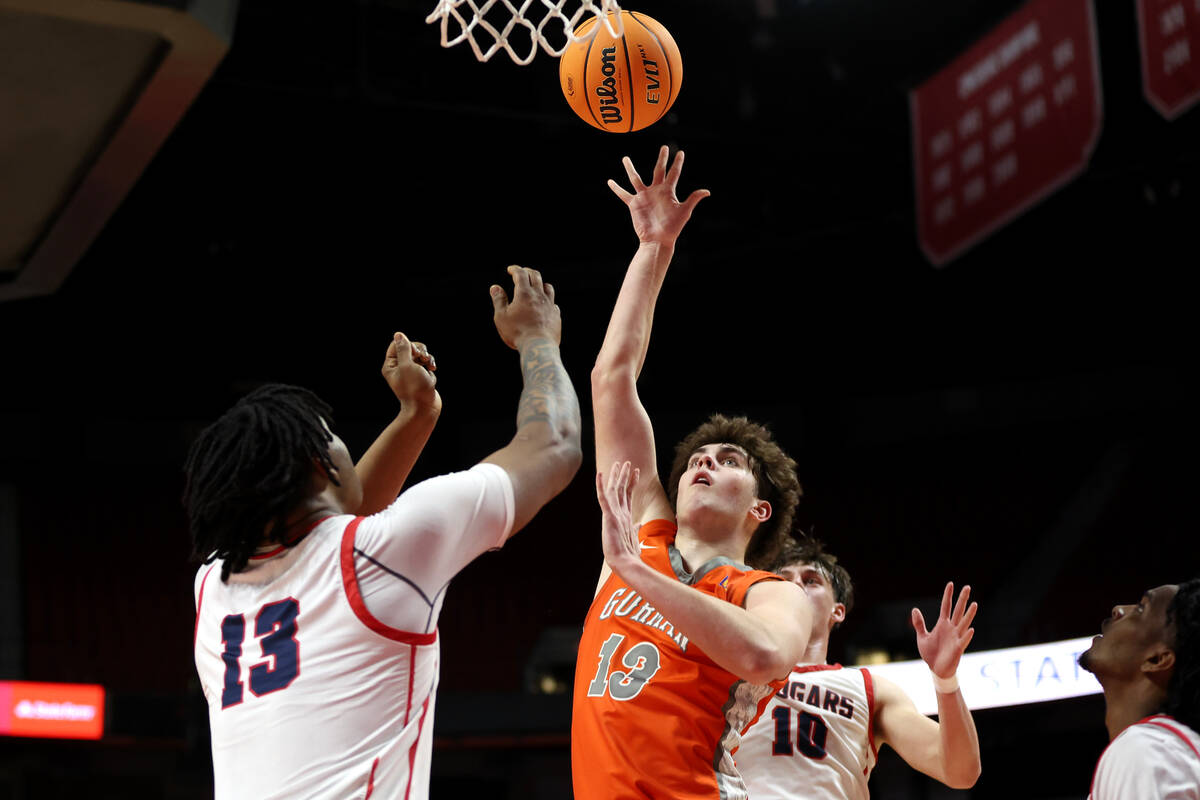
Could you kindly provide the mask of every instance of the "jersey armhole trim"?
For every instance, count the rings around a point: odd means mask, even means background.
[[[354,544],[356,531],[364,517],[356,516],[347,526],[343,533],[340,549],[340,566],[343,587],[348,601],[356,617],[370,630],[388,639],[412,645],[428,645],[436,642],[437,630],[430,633],[419,633],[404,631],[390,627],[373,616],[367,608],[361,594],[354,563]]]
[[[193,642],[194,648],[196,643],[198,634],[198,628],[205,587],[207,581],[212,571],[217,565],[213,564],[202,578],[196,604],[196,612],[194,625]]]
[[[871,674],[868,669],[859,667],[863,675],[864,685],[868,707],[868,717],[867,724],[868,742],[874,759],[878,762],[878,753],[874,738],[875,699],[873,681]]]

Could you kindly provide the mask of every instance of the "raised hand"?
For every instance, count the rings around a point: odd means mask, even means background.
[[[629,208],[635,232],[642,243],[660,243],[672,246],[700,200],[711,194],[707,189],[694,190],[682,204],[676,197],[676,190],[684,159],[684,151],[678,151],[668,172],[667,167],[668,147],[664,145],[660,150],[654,169],[651,184],[645,185],[628,156],[622,159],[634,193],[625,190],[614,180],[608,180],[608,186]]]
[[[941,678],[948,678],[955,674],[960,659],[973,636],[974,631],[971,625],[977,611],[977,603],[972,602],[967,606],[970,594],[970,587],[965,585],[951,612],[954,587],[951,581],[945,586],[939,617],[932,631],[927,630],[924,618],[919,609],[912,609],[912,624],[917,636],[918,651],[933,673]]]
[[[513,280],[514,288],[511,303],[501,287],[496,284],[489,288],[493,305],[495,325],[503,341],[512,349],[519,349],[523,340],[528,337],[550,338],[557,346],[561,340],[561,313],[554,301],[554,288],[548,282],[544,282],[539,271],[512,265],[507,270]]]
[[[623,463],[614,463],[606,479],[602,472],[597,472],[596,481],[598,499],[602,512],[602,546],[605,559],[611,568],[620,573],[624,567],[634,561],[641,562],[640,545],[632,513],[632,499],[633,489],[640,477],[640,470],[631,468],[631,463],[627,461]]]
[[[436,389],[436,362],[423,343],[410,341],[402,332],[396,332],[387,349],[381,373],[402,405],[410,402],[425,407],[435,406],[440,409],[441,401]]]

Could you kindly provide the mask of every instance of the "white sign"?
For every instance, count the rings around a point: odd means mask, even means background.
[[[977,709],[1026,704],[1100,693],[1102,689],[1094,676],[1078,665],[1078,656],[1092,645],[1092,636],[1064,641],[964,654],[959,664],[958,677],[962,694],[969,708]],[[912,699],[922,714],[937,714],[937,704],[930,670],[923,660],[872,665],[868,665],[871,672],[897,683]]]

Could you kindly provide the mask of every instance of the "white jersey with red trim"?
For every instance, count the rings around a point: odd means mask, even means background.
[[[802,665],[795,667],[785,687],[776,693],[757,722],[747,730],[734,757],[752,800],[811,798],[819,800],[866,800],[869,796],[867,779],[878,758],[873,738],[874,686],[870,672],[863,668],[844,668],[839,665]]]
[[[1113,739],[1100,758],[1096,767],[1089,796],[1093,800],[1200,800],[1200,734],[1168,715],[1161,714],[1148,717],[1126,728]]]
[[[513,523],[514,501],[511,480],[501,467],[483,463],[470,470],[428,480],[407,490],[388,509],[371,517],[333,516],[320,521],[297,545],[255,558],[247,569],[221,581],[221,561],[200,568],[196,580],[195,661],[209,707],[216,798],[338,798],[402,798],[420,800],[427,797],[439,652],[436,623],[449,579],[480,553],[503,544]]]

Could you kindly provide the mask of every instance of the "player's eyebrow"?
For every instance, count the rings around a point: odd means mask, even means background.
[[[739,446],[729,443],[721,443],[716,445],[717,448],[716,455],[719,456],[728,452],[733,452],[738,454],[747,459],[749,458],[749,453]],[[689,456],[689,460],[693,457],[703,452],[704,448],[713,445],[707,444],[695,449]]]

